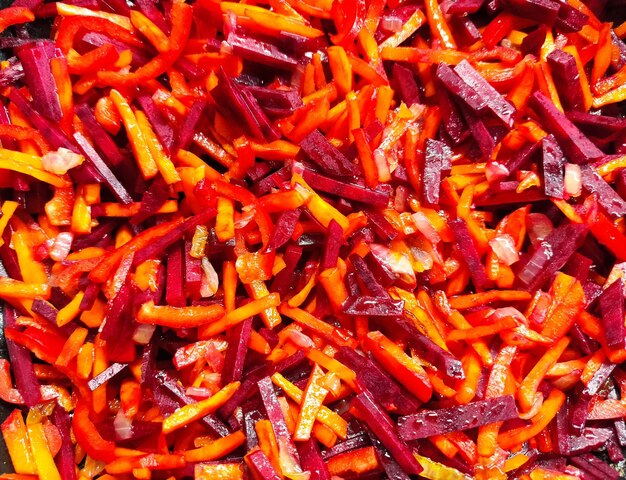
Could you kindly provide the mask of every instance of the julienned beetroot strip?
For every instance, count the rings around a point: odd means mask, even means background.
[[[626,328],[624,322],[626,258],[626,118],[626,23],[620,24],[620,1],[540,0],[333,0],[270,0],[266,3],[92,0],[63,3],[18,0],[0,12],[0,258],[7,274],[0,279],[8,357],[0,361],[0,398],[15,408],[0,427],[16,474],[0,475],[5,480],[253,479],[257,480],[406,479],[531,479],[618,478],[615,468],[626,445]]]

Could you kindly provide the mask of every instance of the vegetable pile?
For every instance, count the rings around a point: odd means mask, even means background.
[[[0,427],[16,473],[0,479],[231,479],[432,478],[617,479],[618,473],[601,458],[619,462],[626,443],[626,333],[624,308],[626,287],[626,47],[620,0],[271,0],[266,2],[81,0],[66,3],[19,0],[0,12],[0,174],[0,258],[8,274],[0,282],[9,359],[0,360],[0,398],[16,407]]]

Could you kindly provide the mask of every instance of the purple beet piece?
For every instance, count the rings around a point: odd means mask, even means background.
[[[100,175],[115,197],[123,204],[128,204],[133,203],[133,199],[123,185],[96,151],[82,134],[76,131],[74,138],[85,158]]]
[[[257,382],[260,395],[269,421],[271,422],[276,440],[279,447],[279,455],[290,462],[294,462],[299,468],[299,456],[293,440],[287,427],[285,419],[271,380],[268,376]]]
[[[402,101],[408,106],[420,103],[419,87],[411,70],[403,66],[398,63],[394,63],[392,70],[392,86],[398,95],[401,101]]]
[[[218,411],[220,418],[228,418],[243,401],[251,395],[259,381],[265,377],[270,376],[277,372],[284,372],[300,365],[306,358],[303,351],[299,350],[298,352],[274,364],[262,365],[256,369],[248,372],[246,377],[237,391],[233,395]]]
[[[583,188],[591,194],[595,194],[599,205],[605,210],[608,215],[614,219],[618,219],[626,214],[626,201],[618,195],[608,183],[598,174],[593,166],[589,165],[585,165],[581,167]]]
[[[207,104],[207,101],[196,101],[192,105],[184,119],[180,128],[176,145],[176,149],[187,149],[192,142],[197,126],[200,121]]]
[[[228,338],[228,347],[226,351],[222,373],[222,383],[227,384],[236,381],[240,381],[242,377],[243,369],[252,328],[252,319],[250,318],[238,324],[230,330]]]
[[[596,450],[605,445],[608,440],[614,435],[613,428],[594,427],[590,428],[585,428],[580,436],[576,436],[570,437],[570,454],[575,454],[584,453]]]
[[[156,105],[150,96],[142,95],[137,98],[137,101],[153,127],[156,134],[167,153],[171,153],[174,147],[175,139],[175,134],[173,128],[168,123],[166,118]]]
[[[90,137],[93,141],[96,149],[113,167],[120,165],[125,161],[125,157],[117,145],[96,119],[90,107],[86,104],[81,104],[75,107],[76,113],[81,120]]]
[[[604,328],[607,345],[610,349],[626,348],[626,328],[624,325],[624,291],[622,279],[618,279],[604,290],[599,299],[601,313],[601,317]]]
[[[513,126],[513,118],[516,112],[515,107],[511,104],[474,69],[469,62],[463,59],[454,69],[455,73],[481,97],[485,101],[487,108],[501,120],[504,124],[510,128]]]
[[[594,477],[600,479],[613,480],[617,480],[619,476],[618,472],[598,458],[591,454],[586,453],[570,458],[569,460],[572,464],[587,472]]]
[[[125,369],[129,365],[122,363],[114,363],[97,375],[88,382],[88,385],[91,391],[93,391],[117,375]]]
[[[271,233],[267,248],[268,251],[276,250],[286,244],[291,238],[295,230],[296,226],[301,214],[301,210],[298,208],[293,210],[288,210],[281,212],[276,222],[274,229]]]
[[[303,105],[302,100],[295,89],[274,89],[265,87],[249,86],[245,89],[252,94],[266,114],[272,118],[278,118],[291,115],[295,110]]]
[[[480,116],[475,113],[464,105],[461,105],[461,111],[466,122],[467,123],[472,136],[476,142],[482,155],[486,159],[490,159],[496,143],[490,131],[482,120]]]
[[[570,455],[570,414],[569,416],[570,407],[569,409],[570,401],[566,400],[557,413],[555,421],[554,438],[556,449],[557,452],[562,455]]]
[[[169,186],[162,177],[156,177],[152,182],[149,188],[143,193],[139,212],[130,219],[130,225],[138,225],[157,213],[158,211],[170,197],[171,190]]]
[[[39,298],[35,298],[33,302],[31,309],[33,312],[38,314],[44,318],[51,323],[56,325],[56,318],[58,313],[58,309],[48,302]]]
[[[357,174],[357,167],[334,146],[329,141],[318,129],[312,132],[300,142],[300,147],[305,155],[325,172],[332,175],[346,175],[351,176]]]
[[[369,438],[375,449],[377,457],[389,479],[400,480],[409,480],[411,479],[390,454],[383,444],[369,428],[365,427]]]
[[[302,172],[302,176],[304,180],[315,188],[316,190],[338,196],[345,199],[352,200],[379,208],[383,208],[387,206],[389,199],[389,193],[382,190],[375,190],[348,182],[344,182],[324,176],[310,169],[305,167]]]
[[[297,447],[301,460],[301,464],[304,471],[310,472],[309,480],[331,480],[331,476],[329,472],[316,440],[312,438],[307,441],[298,443]]]
[[[551,25],[557,17],[559,11],[560,5],[558,2],[551,0],[506,0],[506,2],[512,11],[519,16],[544,24]]]
[[[585,111],[583,92],[580,84],[579,77],[580,77],[575,59],[572,55],[559,49],[555,49],[546,57],[555,83],[559,92],[559,96],[567,110],[580,111]]]
[[[55,461],[60,474],[64,480],[76,480],[76,468],[74,460],[75,455],[71,435],[71,423],[69,415],[59,404],[55,405],[52,417],[54,425],[57,427],[61,440],[61,447],[56,456]]]
[[[132,287],[126,276],[124,283],[115,296],[108,302],[107,307],[106,320],[102,326],[101,339],[108,341],[120,341],[123,337],[123,333],[127,330],[126,325],[132,321],[131,315],[132,299]],[[132,262],[132,258],[128,258],[129,265]],[[123,262],[127,261],[125,258]]]
[[[398,431],[401,438],[405,440],[414,440],[452,432],[465,430],[488,424],[504,421],[519,417],[513,396],[508,395],[442,409],[434,410],[424,410],[408,416],[402,417],[398,420]]]
[[[373,274],[364,259],[357,254],[351,254],[349,259],[357,275],[361,288],[368,292],[374,298],[388,299],[390,297],[385,288]]]
[[[461,362],[455,357],[447,351],[441,348],[426,336],[420,333],[411,321],[402,317],[396,317],[393,322],[395,326],[399,328],[404,338],[409,344],[411,348],[415,349],[424,360],[433,365],[444,375],[451,380],[464,378],[464,372]]]
[[[439,105],[443,121],[443,127],[445,131],[456,145],[465,139],[469,133],[468,128],[458,106],[456,104],[450,97],[448,93],[444,91],[440,91],[438,97]]]
[[[50,63],[51,59],[56,57],[54,44],[50,42],[34,42],[17,49],[16,53],[22,65],[25,75],[25,81],[33,97],[33,105],[46,117],[50,120],[56,122],[60,121],[62,117],[62,112],[60,100],[58,96],[56,84],[51,68]]]
[[[357,376],[357,382],[371,393],[377,402],[387,410],[396,413],[405,415],[416,411],[419,406],[417,400],[396,383],[385,371],[379,364],[365,356],[359,355],[355,350],[345,347],[340,347],[335,355],[335,359],[342,363],[355,372]]]
[[[22,346],[7,338],[6,343],[8,351],[8,355],[12,368],[16,386],[23,399],[26,406],[33,407],[42,401],[40,386],[34,370],[31,353],[26,347]],[[16,313],[14,307],[4,304],[4,324],[5,328],[16,327]]]
[[[557,17],[554,22],[555,29],[563,33],[574,33],[579,31],[588,23],[588,16],[567,3],[563,2],[560,5]]]
[[[265,454],[259,449],[257,449],[246,455],[248,462],[248,464],[258,477],[264,480],[281,480],[281,476],[276,471]]]
[[[449,222],[449,225],[455,237],[455,241],[458,251],[469,270],[475,286],[477,290],[483,290],[488,281],[486,272],[480,258],[480,255],[472,239],[466,224],[462,219],[458,218]]]
[[[566,265],[563,271],[569,275],[574,277],[578,280],[584,285],[587,280],[589,276],[590,271],[593,264],[593,261],[587,257],[577,252],[572,256],[570,260]]]
[[[478,94],[475,90],[466,83],[449,67],[441,62],[437,68],[436,75],[437,78],[445,87],[452,94],[461,100],[472,110],[478,113],[483,112],[488,106],[484,98]]]
[[[394,317],[402,314],[405,303],[401,300],[394,300],[390,298],[378,297],[356,296],[347,299],[343,306],[343,312],[349,315],[361,315],[385,317]]]
[[[336,267],[341,247],[344,243],[343,238],[343,229],[334,219],[330,221],[326,238],[326,241],[320,262],[320,268],[323,270],[330,268]]]
[[[544,44],[547,32],[547,27],[544,25],[539,25],[536,29],[532,30],[522,41],[521,46],[521,50],[522,54],[526,55],[530,54],[538,56],[542,45]]]
[[[134,258],[134,265],[137,265],[147,260],[155,258],[163,253],[168,247],[181,238],[188,231],[193,229],[198,225],[203,225],[216,216],[216,211],[213,207],[204,212],[189,218],[175,228],[160,237],[150,244],[143,248],[136,251]]]
[[[564,195],[564,168],[565,160],[563,154],[554,137],[551,134],[543,139],[542,143],[543,159],[544,192],[547,196],[559,199],[562,199]]]
[[[449,3],[445,12],[450,15],[459,15],[475,13],[483,6],[484,0],[457,0],[449,2]]]
[[[598,115],[574,110],[566,112],[567,117],[579,128],[586,134],[598,137],[606,136],[626,129],[626,118],[618,118],[605,115]]]
[[[244,407],[243,419],[244,417],[243,425],[243,429],[246,435],[246,452],[251,450],[258,445],[258,437],[255,428],[256,422],[263,419],[263,416],[259,410],[255,409],[247,410]]]
[[[426,143],[424,161],[424,172],[422,180],[423,189],[422,194],[425,201],[430,204],[438,204],[441,185],[441,176],[451,170],[451,163],[452,151],[446,144],[440,141],[431,139],[427,139]]]
[[[233,53],[248,61],[284,70],[292,70],[296,68],[298,64],[298,59],[286,54],[273,44],[256,39],[248,35],[244,37],[234,33],[228,34],[228,44],[232,47]]]
[[[540,118],[544,127],[555,136],[570,161],[579,164],[587,163],[595,161],[603,157],[604,153],[599,149],[561,112],[556,107],[551,100],[540,91],[536,91],[530,98],[530,105]]]
[[[337,443],[332,447],[323,451],[322,456],[325,461],[337,455],[345,453],[356,449],[365,447],[371,445],[367,434],[363,431],[359,431],[358,433],[350,435],[346,440]]]
[[[398,235],[398,233],[395,229],[382,213],[374,211],[365,212],[368,219],[368,226],[370,226],[374,232],[382,241],[386,242],[390,242],[395,239]]]
[[[389,416],[375,401],[370,393],[360,393],[353,398],[352,403],[352,407],[358,412],[359,416],[375,434],[396,461],[405,472],[412,475],[416,475],[422,472],[422,468],[413,455],[411,448],[399,438],[394,424]]]
[[[534,291],[544,285],[559,269],[563,267],[584,241],[588,231],[588,226],[579,224],[567,224],[556,228],[540,243],[538,247],[518,274],[518,277],[527,290]]]
[[[271,285],[270,290],[278,292],[282,298],[291,286],[291,281],[299,261],[302,255],[303,250],[301,246],[291,244],[287,246],[283,258],[286,265],[274,278]]]

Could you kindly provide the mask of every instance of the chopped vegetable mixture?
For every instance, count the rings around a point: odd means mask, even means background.
[[[407,479],[612,479],[626,443],[626,222],[626,26],[623,0],[256,0],[243,3],[214,0],[79,0],[64,2],[18,0],[0,12],[0,259],[7,273],[0,280],[8,357],[0,360],[0,398],[14,407],[0,427],[15,471],[1,480],[252,479],[256,480]]]

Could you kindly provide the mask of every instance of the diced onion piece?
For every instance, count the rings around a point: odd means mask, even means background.
[[[397,32],[401,30],[403,25],[402,19],[398,17],[392,16],[386,16],[381,21],[381,29],[382,29],[388,32]]]
[[[492,161],[487,163],[485,174],[488,182],[494,182],[508,177],[510,173],[507,167],[497,162]]]
[[[60,232],[56,237],[50,249],[49,254],[50,258],[55,261],[61,261],[65,260],[70,251],[73,240],[73,234],[70,232]]]
[[[502,234],[504,235],[499,235],[490,240],[489,243],[494,253],[495,253],[499,260],[509,266],[515,263],[519,260],[519,254],[516,249],[514,240],[509,234]]]
[[[200,400],[206,399],[211,397],[212,393],[209,389],[200,387],[188,387],[185,392],[187,396]]]
[[[203,257],[201,262],[202,272],[203,270],[202,283],[200,293],[203,298],[212,297],[217,292],[219,285],[219,280],[218,275],[214,268],[210,262],[207,257]]]
[[[310,337],[299,331],[292,328],[288,333],[287,338],[293,343],[297,346],[303,348],[307,349],[311,348],[315,348],[315,344]]]
[[[393,273],[399,276],[403,282],[412,284],[416,282],[415,272],[409,258],[405,254],[394,251],[381,244],[371,244],[370,249],[373,255],[386,267]]]
[[[550,219],[546,215],[539,213],[530,213],[528,216],[528,234],[532,245],[537,244],[547,237],[550,232],[554,229],[554,227]]]
[[[378,174],[378,180],[381,182],[388,182],[391,178],[390,167],[385,154],[381,149],[376,149],[373,153],[373,157],[377,168]]]
[[[251,206],[244,206],[242,209],[242,215],[234,221],[234,227],[237,229],[241,229],[247,226],[254,217],[256,215],[256,211],[255,207]]]
[[[45,154],[41,159],[44,170],[59,175],[65,175],[69,170],[82,164],[84,160],[84,157],[69,150],[64,148],[60,148],[56,151],[52,151]]]
[[[130,419],[124,414],[123,409],[119,409],[117,414],[113,422],[117,438],[124,440],[128,439],[132,437],[132,420]]]
[[[417,212],[412,214],[413,220],[418,230],[434,245],[440,242],[441,239],[437,231],[429,220],[423,212]]]
[[[565,166],[564,185],[564,189],[565,193],[573,196],[577,196],[581,194],[582,188],[582,180],[581,169],[579,165],[567,163]]]
[[[137,328],[136,328],[132,338],[135,343],[142,345],[147,345],[150,341],[157,326],[149,324],[138,324]]]

